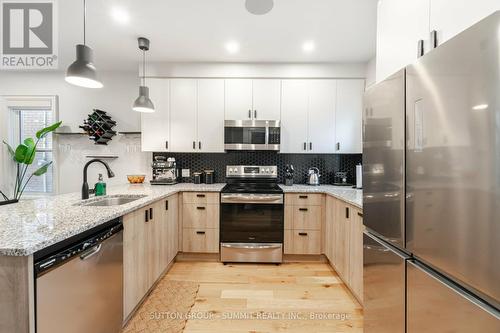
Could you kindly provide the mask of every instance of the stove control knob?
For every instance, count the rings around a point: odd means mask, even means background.
[[[268,174],[270,173],[270,169],[268,168],[264,171]]]

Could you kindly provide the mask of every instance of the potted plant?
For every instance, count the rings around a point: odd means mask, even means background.
[[[22,195],[27,185],[33,176],[40,176],[46,173],[49,167],[52,163],[52,161],[44,164],[32,173],[28,175],[27,172],[29,167],[33,162],[35,158],[36,149],[39,142],[43,139],[50,133],[57,129],[63,122],[58,122],[40,130],[36,134],[36,140],[32,138],[26,138],[22,143],[17,146],[15,150],[6,142],[2,141],[7,147],[12,160],[16,163],[16,176],[13,197],[9,198],[5,193],[0,190],[0,194],[3,198],[4,201],[0,201],[0,205],[18,202]]]

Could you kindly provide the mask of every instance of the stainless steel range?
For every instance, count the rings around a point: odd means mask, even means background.
[[[283,254],[284,222],[284,197],[282,189],[277,185],[277,166],[226,166],[226,173],[227,185],[222,189],[221,198],[221,218],[220,222],[221,262],[250,262],[281,263]]]

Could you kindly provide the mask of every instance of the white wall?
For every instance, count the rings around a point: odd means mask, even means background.
[[[154,77],[202,77],[209,78],[218,77],[222,78],[227,77],[260,78],[365,78],[365,63],[348,63],[344,64],[332,63],[303,64],[291,63],[260,63],[256,64],[246,63],[150,63],[146,69],[147,76]]]
[[[376,83],[376,59],[375,57],[366,63],[365,74],[365,82],[366,88],[368,88],[372,85]]]

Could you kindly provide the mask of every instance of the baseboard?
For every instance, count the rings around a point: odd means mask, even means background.
[[[218,253],[191,253],[179,252],[176,257],[174,261],[181,262],[199,261],[204,262],[219,262],[220,260],[220,254]]]
[[[288,254],[284,254],[283,258],[283,262],[286,263],[308,262],[328,263],[326,262],[328,262],[327,258],[323,255],[300,255]]]

